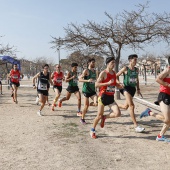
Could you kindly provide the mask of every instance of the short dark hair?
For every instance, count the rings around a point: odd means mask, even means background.
[[[137,54],[132,54],[128,56],[128,60],[135,58],[138,58]]]
[[[13,66],[17,66],[17,63],[14,63]]]
[[[88,63],[87,61],[88,64],[93,61],[95,62],[95,59],[93,58],[88,59]]]
[[[106,59],[106,65],[112,61],[115,61],[115,58],[113,57],[109,57],[107,58]]]
[[[49,66],[48,64],[44,64],[42,67],[42,68],[46,67],[50,67]]]
[[[168,63],[170,66],[170,55],[168,58]]]
[[[71,66],[72,67],[78,66],[78,64],[76,63],[72,63]]]

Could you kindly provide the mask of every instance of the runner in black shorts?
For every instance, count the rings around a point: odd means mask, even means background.
[[[77,116],[81,116],[82,115],[81,108],[81,96],[78,86],[78,81],[77,70],[78,64],[76,63],[72,63],[71,65],[72,69],[73,70],[69,71],[66,77],[66,82],[70,83],[69,84],[66,90],[67,90],[66,97],[65,97],[61,99],[59,99],[58,106],[61,107],[63,101],[69,100],[71,96],[72,92],[73,93],[76,95],[78,102],[78,107]]]
[[[135,96],[136,89],[137,87],[137,93],[141,95],[139,85],[138,73],[138,69],[134,66],[136,65],[138,56],[135,54],[133,54],[128,57],[129,62],[129,66],[126,67],[126,66],[121,69],[117,74],[117,78],[118,77],[122,74],[124,75],[123,83],[124,85],[124,89],[121,91],[125,97],[126,100],[124,105],[120,104],[119,105],[120,108],[123,109],[127,110],[129,108],[131,118],[133,122],[134,126],[136,132],[142,132],[146,129],[142,128],[144,127],[138,126],[135,115],[134,110],[135,106],[133,100],[134,94]]]
[[[162,128],[158,135],[157,134],[156,140],[159,141],[166,142],[170,142],[170,139],[167,139],[164,135],[168,130],[170,126],[170,57],[168,57],[168,61],[169,67],[165,68],[165,70],[159,74],[156,80],[156,82],[160,84],[160,93],[158,94],[158,98],[156,102],[154,103],[160,106],[161,114],[159,113],[155,113],[149,108],[148,108],[143,112],[141,113],[140,118],[148,116],[152,116],[159,120],[160,120],[164,123]]]
[[[50,65],[46,64],[43,66],[43,70],[44,71],[40,72],[33,77],[33,88],[36,89],[35,83],[35,79],[39,78],[38,79],[37,86],[37,91],[39,98],[40,103],[41,101],[41,105],[39,111],[36,113],[40,116],[43,116],[42,111],[43,108],[47,100],[48,94],[48,86],[49,82],[52,84],[50,73],[48,72],[49,66]]]
[[[18,68],[17,64],[14,64],[13,66],[13,70],[12,68],[8,76],[8,77],[10,80],[10,85],[12,89],[12,94],[11,96],[13,97],[13,101],[17,104],[18,103],[17,96],[17,92],[18,88],[20,85],[19,80],[20,82],[21,75],[23,79],[24,76],[20,71]]]
[[[56,103],[58,100],[61,94],[62,90],[62,81],[64,81],[64,75],[62,71],[61,72],[61,67],[58,63],[55,67],[56,71],[53,72],[51,76],[51,78],[53,82],[54,86],[53,84],[53,89],[55,93],[55,97],[53,101],[52,108],[51,107],[52,111],[54,111],[54,107],[56,107]]]
[[[85,119],[85,114],[86,114],[90,104],[90,106],[97,106],[97,97],[95,85],[96,77],[95,63],[95,59],[93,58],[91,59],[89,59],[87,65],[88,63],[88,68],[84,70],[82,74],[79,79],[80,82],[83,82],[83,85],[82,92],[84,96],[84,108],[82,112],[82,116],[80,120],[80,121],[82,124],[86,124]],[[93,102],[89,103],[89,98],[91,98]]]

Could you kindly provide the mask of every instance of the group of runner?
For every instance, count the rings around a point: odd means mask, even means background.
[[[53,87],[55,93],[55,97],[50,110],[54,111],[56,106],[61,107],[63,102],[69,100],[72,94],[74,93],[77,99],[78,110],[76,115],[81,117],[80,121],[82,124],[86,124],[85,116],[90,106],[98,106],[97,115],[94,120],[90,133],[91,138],[96,138],[96,126],[100,120],[100,125],[103,129],[106,119],[120,117],[121,113],[120,109],[129,109],[130,116],[134,125],[134,130],[139,133],[144,132],[145,129],[137,124],[136,117],[134,110],[135,106],[133,100],[135,93],[142,95],[140,91],[138,74],[138,70],[136,67],[138,55],[133,54],[128,57],[129,65],[124,67],[117,73],[114,71],[115,61],[115,57],[108,57],[106,60],[106,69],[101,72],[97,78],[95,67],[95,59],[93,58],[88,60],[88,68],[84,70],[79,77],[77,71],[78,63],[71,63],[71,70],[67,73],[66,78],[64,75],[59,64],[55,65],[56,69],[51,75],[48,70],[50,65],[46,64],[43,67],[43,71],[36,74],[33,78],[33,88],[37,90],[38,96],[38,100],[41,104],[37,114],[43,116],[42,110],[46,103],[48,99],[48,92],[51,84]],[[164,137],[165,132],[167,131],[170,125],[170,67],[168,67],[157,77],[156,82],[160,84],[160,92],[158,96],[158,100],[154,103],[160,105],[161,110],[162,114],[154,113],[148,107],[145,111],[141,113],[140,118],[147,116],[153,116],[164,122],[163,128],[162,129],[156,138],[157,141],[161,141],[170,142],[170,140]],[[17,89],[19,85],[19,78],[21,74],[23,79],[23,74],[18,71],[15,64],[9,75],[10,80],[11,78],[12,92],[13,98],[15,103],[17,103]],[[117,87],[125,97],[125,102],[123,105],[117,104],[114,98],[115,90]],[[82,92],[84,96],[84,107],[81,112],[81,94],[78,86],[78,82],[83,82]],[[60,97],[62,90],[62,81],[68,82],[68,86],[66,90],[66,94],[65,97],[61,98]],[[104,110],[105,106],[110,106],[110,113],[104,116]],[[119,76],[123,74],[123,84],[119,80]],[[99,94],[96,93],[96,88],[99,88]],[[170,56],[168,59],[169,66],[170,64]],[[35,82],[36,78],[38,81],[36,86]],[[89,97],[93,101],[90,103]]]

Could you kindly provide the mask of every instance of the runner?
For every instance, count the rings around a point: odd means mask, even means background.
[[[12,68],[9,74],[8,73],[8,77],[10,80],[10,85],[12,89],[12,93],[11,97],[13,97],[13,101],[17,104],[18,103],[17,96],[17,92],[18,88],[20,85],[19,80],[20,82],[20,76],[23,80],[24,75],[19,71],[17,64],[14,64],[13,66],[13,70]]]
[[[91,102],[90,105],[91,106],[97,106],[97,95],[95,89],[96,74],[96,70],[94,69],[95,67],[95,59],[93,58],[88,60],[88,68],[83,71],[82,75],[80,75],[79,81],[82,82],[83,82],[83,86],[82,91],[84,95],[84,108],[82,112],[82,116],[80,120],[80,121],[82,124],[86,124],[85,117],[85,113],[86,115],[89,105],[89,98],[90,98],[95,102]]]
[[[33,77],[33,88],[36,89],[35,82],[35,81],[38,77],[37,88],[37,90],[39,98],[39,100],[41,104],[39,111],[36,113],[40,116],[43,116],[42,111],[43,108],[47,100],[48,94],[48,83],[50,82],[52,84],[50,73],[48,72],[49,66],[50,65],[46,64],[43,66],[43,70],[44,71],[40,72]]]
[[[69,100],[71,96],[72,92],[73,93],[76,95],[78,102],[78,107],[77,116],[82,116],[81,107],[81,96],[78,86],[78,79],[77,70],[78,64],[76,63],[72,63],[71,65],[72,69],[73,70],[69,71],[66,77],[66,82],[70,83],[69,84],[66,90],[67,90],[66,97],[65,97],[61,99],[59,99],[58,103],[58,107],[61,107],[63,101]]]
[[[54,85],[53,86],[54,91],[56,95],[53,101],[52,107],[52,111],[54,111],[54,107],[56,107],[56,103],[58,100],[62,91],[62,82],[64,79],[64,75],[62,71],[61,72],[61,67],[58,63],[56,66],[56,71],[52,73],[51,77]]]
[[[123,87],[121,84],[117,83],[116,77],[116,73],[113,70],[115,63],[115,59],[114,57],[110,57],[106,59],[106,63],[107,67],[105,70],[100,73],[99,78],[98,78],[96,83],[96,87],[99,87],[100,89],[98,100],[98,112],[96,118],[94,119],[93,126],[90,131],[90,136],[95,139],[96,137],[95,129],[100,119],[101,119],[101,121],[100,125],[102,129],[104,126],[105,120],[108,118],[115,118],[120,116],[121,114],[120,110],[114,99],[115,87],[121,88]],[[107,104],[111,109],[111,110],[110,114],[106,115],[102,115],[104,114],[104,108]]]
[[[168,57],[168,61],[169,67],[167,67],[164,71],[160,73],[156,80],[156,82],[160,84],[160,93],[158,94],[158,98],[155,104],[160,105],[160,109],[162,113],[162,114],[152,112],[151,109],[147,108],[144,112],[141,113],[140,118],[148,116],[152,116],[164,122],[163,126],[160,132],[156,138],[157,142],[158,141],[170,142],[170,140],[164,137],[164,135],[169,128],[170,126],[170,57]]]
[[[143,132],[145,129],[137,124],[137,122],[135,116],[134,110],[135,106],[133,100],[133,98],[136,92],[136,87],[137,89],[137,94],[140,95],[138,94],[142,95],[140,91],[139,84],[138,73],[138,69],[134,66],[136,65],[138,56],[135,54],[133,54],[128,57],[129,62],[129,66],[126,66],[121,69],[117,74],[117,78],[118,77],[122,74],[124,75],[124,79],[123,81],[124,85],[124,89],[122,91],[123,95],[125,96],[126,100],[124,105],[120,104],[119,103],[119,108],[127,110],[129,108],[130,115],[133,123],[134,125],[135,131],[139,133]]]

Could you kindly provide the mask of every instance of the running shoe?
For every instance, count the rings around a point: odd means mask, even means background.
[[[62,105],[62,103],[59,99],[58,103],[58,107],[61,107]]]
[[[39,97],[37,95],[35,103],[38,105],[39,105]]]
[[[85,119],[80,119],[80,124],[81,122],[84,126],[86,124]]]
[[[40,110],[36,113],[40,116],[43,116],[42,112]]]
[[[148,108],[140,114],[140,119],[144,117],[150,116],[150,114],[151,110]]]
[[[170,142],[170,140],[163,136],[159,136],[161,137],[157,136],[156,138],[156,142],[157,141]]]
[[[138,133],[142,133],[145,129],[145,128],[138,126],[135,128],[135,131]]]
[[[97,139],[95,138],[97,138],[95,132],[96,131],[92,129],[91,128],[90,133],[91,138]]]
[[[52,104],[52,109],[51,107],[52,111],[54,111],[54,107],[56,107],[56,104]]]
[[[77,116],[82,116],[82,112],[80,110],[78,113],[77,111]]]
[[[104,127],[105,119],[106,121],[106,116],[102,116],[100,125],[102,129]]]

